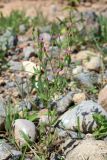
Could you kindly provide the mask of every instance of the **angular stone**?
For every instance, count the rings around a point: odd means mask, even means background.
[[[73,92],[69,92],[64,96],[62,97],[51,105],[54,106],[55,104],[56,108],[56,109],[58,113],[62,113],[66,111],[68,107],[69,109],[70,106],[73,102],[73,97],[74,93]]]

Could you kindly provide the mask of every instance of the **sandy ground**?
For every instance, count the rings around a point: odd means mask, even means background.
[[[35,16],[37,11],[42,11],[42,12],[46,17],[47,15],[50,20],[58,16],[58,17],[63,18],[63,17],[66,13],[66,11],[64,12],[63,10],[63,14],[62,16],[62,11],[65,5],[66,4],[58,3],[57,0],[12,0],[8,2],[5,2],[2,0],[0,2],[0,10],[3,14],[4,15],[6,16],[10,14],[12,10],[21,10],[25,11],[28,16],[33,16],[31,17]]]
[[[25,11],[27,15],[32,17],[35,16],[37,11],[43,11],[41,12],[51,20],[55,19],[57,17],[61,18],[62,20],[64,17],[67,13],[68,12],[63,10],[66,5],[63,0],[0,0],[0,11],[6,16],[10,14],[12,10],[21,10]],[[85,10],[91,10],[89,9],[98,10],[96,11],[100,10],[103,11],[101,10],[106,10],[107,8],[107,0],[101,0],[94,3],[88,3],[82,4],[77,8],[82,11]],[[62,2],[64,3],[61,3]]]

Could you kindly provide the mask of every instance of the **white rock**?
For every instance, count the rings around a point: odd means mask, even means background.
[[[26,32],[26,26],[23,24],[22,23],[19,27],[19,32],[22,33],[22,34]]]
[[[77,67],[73,69],[72,73],[75,74],[81,73],[83,68],[81,67],[83,66],[77,66]]]
[[[23,51],[24,57],[26,60],[32,56],[30,55],[34,55],[35,54],[35,50],[32,46],[28,46],[24,48]]]
[[[34,70],[34,69],[38,69],[39,71],[40,67],[39,66],[32,62],[28,61],[23,61],[22,64],[24,71],[27,72],[28,75],[31,76],[35,73]]]
[[[36,128],[33,122],[30,121],[25,119],[17,119],[15,122],[14,127],[15,125],[14,134],[16,142],[19,146],[22,146],[26,144],[26,141],[25,141],[23,136],[21,132],[22,132],[28,136],[29,136],[30,140],[33,142],[34,142],[36,135]]]

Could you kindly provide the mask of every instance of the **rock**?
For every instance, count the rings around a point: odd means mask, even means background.
[[[10,70],[15,71],[21,71],[22,70],[22,66],[21,62],[13,61],[9,61],[9,63],[8,63],[10,67]]]
[[[24,48],[23,51],[24,56],[25,60],[28,60],[31,56],[35,56],[35,48],[34,50],[33,46],[28,46]]]
[[[107,112],[107,84],[103,89],[102,88],[100,92],[99,93],[98,98],[98,102]]]
[[[98,74],[87,72],[82,72],[74,76],[75,80],[79,81],[80,83],[81,84],[87,87],[93,87],[94,84],[98,84]]]
[[[23,34],[26,32],[26,26],[23,24],[22,23],[19,27],[19,31],[22,35]]]
[[[32,109],[32,105],[27,99],[23,99],[25,100],[21,101],[17,107],[19,111],[23,111],[27,109],[27,110],[31,110]]]
[[[30,121],[25,119],[17,119],[15,122],[14,127],[15,125],[14,134],[17,145],[19,145],[21,147],[24,145],[26,145],[26,141],[24,139],[22,134],[21,133],[22,130],[22,133],[26,134],[32,142],[34,142],[36,135],[36,128],[33,122]]]
[[[82,66],[78,66],[72,70],[72,72],[74,75],[82,72],[83,69]]]
[[[60,51],[58,47],[56,46],[50,46],[49,48],[49,52],[50,54],[49,55],[53,57],[54,59],[54,57],[58,57]]]
[[[5,86],[6,84],[6,83],[3,77],[0,77],[0,86]]]
[[[9,159],[11,156],[11,151],[10,153],[11,146],[1,140],[0,141],[0,160],[2,160]]]
[[[86,100],[86,96],[85,93],[78,93],[74,95],[73,98],[74,103],[80,104],[82,101]]]
[[[100,71],[101,65],[101,58],[99,57],[92,57],[90,61],[84,64],[86,68],[86,69],[94,71]]]
[[[23,61],[22,63],[24,71],[30,76],[31,76],[35,73],[34,69],[38,69],[39,70],[40,69],[39,66],[32,62],[28,61]]]
[[[13,148],[12,146],[11,146],[3,140],[0,140],[0,160],[8,160],[6,159],[13,160],[13,159],[17,160],[21,157],[22,153],[21,152],[14,149]]]
[[[6,111],[5,113],[6,109],[4,103],[1,97],[0,100],[0,131],[4,131],[5,120],[6,116]]]
[[[7,82],[5,88],[7,89],[12,88],[16,86],[15,82],[9,81],[11,82]]]
[[[22,152],[21,151],[13,150],[14,149],[11,150],[12,156],[12,160],[19,160],[22,154]]]
[[[78,142],[74,142],[73,145],[74,147],[75,145],[74,149],[72,146],[71,150],[70,150],[67,152],[65,160],[84,160],[82,159],[87,160],[85,159],[94,160],[106,160],[107,158],[107,142],[100,140],[96,140],[90,137],[87,137],[87,138]]]
[[[81,61],[86,60],[91,57],[93,56],[97,56],[96,55],[95,53],[88,50],[84,50],[79,52],[75,55],[72,55],[72,60],[75,61]]]
[[[96,128],[96,124],[93,118],[93,114],[96,113],[101,113],[101,114],[106,116],[107,118],[107,114],[105,110],[99,105],[91,100],[86,100],[88,101],[84,101],[80,104],[74,107],[74,108],[67,111],[59,118],[58,128],[62,128],[66,130],[70,130],[75,131],[78,129],[78,117],[79,119],[79,127],[81,132],[86,133],[90,133]]]
[[[31,93],[32,86],[31,81],[27,79],[26,82],[20,85],[20,90],[22,94],[23,92],[23,95],[29,95],[27,94]]]
[[[6,30],[6,32],[1,36],[0,37],[0,46],[3,51],[6,51],[7,48],[13,48],[14,46],[14,38],[13,34],[11,30]]]
[[[75,93],[71,92],[68,92],[67,94],[56,101],[52,103],[52,107],[55,106],[56,106],[56,109],[59,114],[60,114],[66,111],[68,107],[69,109],[70,106],[73,102],[73,94]]]
[[[69,137],[73,139],[78,139],[86,137],[85,136],[85,134],[83,133],[81,133],[81,138],[79,135],[77,131],[73,131],[69,130],[67,131],[63,128],[57,128],[59,127],[55,128],[55,131],[56,135],[57,135],[62,138],[66,138]]]
[[[33,103],[35,104],[37,108],[42,109],[44,108],[43,102],[41,102],[40,98],[38,98],[37,96],[33,98]]]

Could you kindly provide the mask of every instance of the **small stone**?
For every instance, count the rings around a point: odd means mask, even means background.
[[[0,78],[0,86],[4,86],[6,84],[4,79],[1,77]]]
[[[71,92],[67,93],[67,94],[56,101],[52,103],[52,106],[54,106],[55,104],[56,108],[56,109],[59,114],[64,112],[68,109],[67,108],[71,107],[70,106],[73,102],[73,94],[75,93],[72,92]]]
[[[23,95],[23,96],[27,95],[31,92],[32,86],[31,82],[28,78],[24,83],[20,84],[18,84],[20,88],[18,91],[19,91],[20,95],[24,94]]]
[[[90,61],[84,64],[86,68],[86,69],[94,71],[99,71],[101,67],[101,61],[100,57],[92,57]]]
[[[82,101],[86,100],[86,96],[85,93],[78,93],[74,95],[73,98],[74,103],[80,104]]]
[[[21,158],[22,152],[21,151],[13,150],[12,148],[11,152],[13,160],[19,160],[20,156]]]
[[[26,32],[26,26],[23,24],[22,23],[19,27],[19,31],[22,35],[23,34]]]
[[[21,71],[22,70],[22,66],[21,62],[13,61],[9,61],[10,70],[15,71]]]
[[[30,76],[33,76],[35,72],[34,69],[38,69],[39,71],[40,67],[39,66],[32,62],[28,61],[23,61],[22,63],[24,71]]]
[[[43,102],[39,99],[41,98],[38,98],[37,96],[33,98],[33,102],[35,106],[36,105],[37,108],[42,109],[44,108]]]
[[[15,122],[14,127],[15,125],[14,134],[17,145],[19,145],[21,147],[24,145],[26,145],[26,141],[24,139],[22,134],[21,133],[22,130],[22,133],[26,134],[32,142],[34,142],[36,135],[36,128],[33,122],[30,121],[25,119],[17,119]]]
[[[16,86],[15,82],[7,82],[6,86],[4,87],[7,89],[12,88]]]
[[[60,51],[58,47],[56,46],[50,46],[49,48],[49,52],[52,57],[58,57]]]
[[[74,68],[72,72],[74,75],[82,72],[82,68],[83,70],[82,66],[76,66],[78,67]]]
[[[99,93],[98,98],[98,102],[107,112],[107,84],[103,89],[102,88],[100,92]]]
[[[0,131],[4,131],[5,120],[6,116],[6,111],[5,113],[6,109],[2,98],[0,98]]]
[[[39,123],[43,123],[48,124],[49,123],[48,114],[48,109],[42,109],[38,114],[39,119]]]
[[[26,99],[23,100],[23,102],[22,100],[18,106],[18,110],[21,111],[23,111],[27,109],[27,110],[31,110],[32,108],[32,106],[30,102]]]
[[[13,96],[16,98],[18,98],[20,94],[19,93],[17,90],[15,90]]]
[[[0,37],[0,45],[2,50],[5,51],[8,49],[6,48],[14,48],[15,47],[14,44],[14,36],[11,30],[10,28],[10,30],[6,30],[4,34],[1,36]]]
[[[35,56],[35,48],[34,50],[33,46],[28,46],[24,48],[23,51],[24,56],[25,60],[29,59],[30,57]]]

